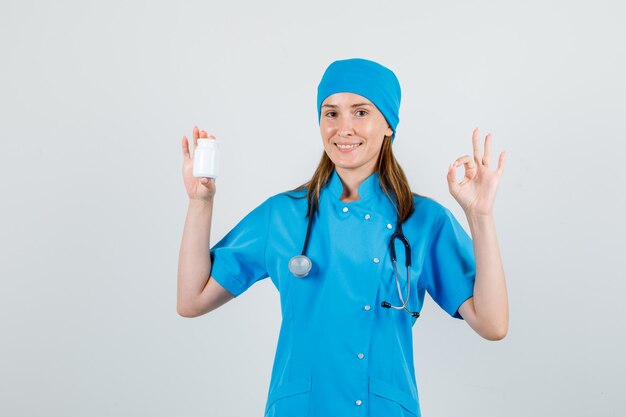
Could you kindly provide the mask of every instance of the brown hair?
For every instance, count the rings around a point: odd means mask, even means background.
[[[382,145],[377,162],[377,168],[380,184],[382,189],[394,206],[398,215],[398,219],[400,224],[404,223],[413,212],[414,208],[413,196],[417,196],[429,198],[412,192],[408,183],[405,173],[397,161],[393,153],[391,136],[385,136]],[[290,191],[295,192],[307,190],[306,196],[308,203],[307,217],[319,210],[319,197],[321,190],[330,180],[335,165],[324,151],[320,161],[315,171],[311,180]],[[297,197],[289,196],[293,198],[305,198],[303,197]]]

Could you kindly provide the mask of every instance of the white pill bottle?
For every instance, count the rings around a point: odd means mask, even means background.
[[[217,178],[219,171],[219,150],[215,139],[209,138],[197,139],[197,145],[194,154],[193,177],[202,177]]]

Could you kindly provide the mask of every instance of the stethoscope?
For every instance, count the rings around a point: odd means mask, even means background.
[[[410,281],[411,252],[410,243],[403,233],[401,225],[398,221],[396,228],[390,239],[389,245],[390,247],[390,257],[392,261],[399,296],[403,306],[394,306],[385,300],[380,305],[385,308],[403,309],[416,318],[420,317],[420,312],[412,312],[406,308],[410,297],[411,286]],[[295,277],[302,278],[306,277],[312,268],[312,260],[306,256],[312,225],[314,215],[309,212],[309,217],[305,240],[301,256],[297,255],[291,258],[288,265],[290,271]],[[406,302],[403,297],[398,277],[397,264],[397,260],[395,248],[395,239],[399,239],[403,244],[405,248],[405,256],[407,272],[407,280],[408,286]]]

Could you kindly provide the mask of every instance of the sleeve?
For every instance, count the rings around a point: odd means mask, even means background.
[[[266,244],[269,231],[269,226],[271,207],[270,199],[267,199],[248,214],[210,250],[210,254],[212,265],[210,275],[221,285],[236,297],[243,293],[256,282],[269,276],[266,266],[265,257]]]
[[[453,318],[463,319],[458,310],[461,304],[473,295],[476,270],[473,243],[470,237],[448,208],[443,207],[443,211],[433,227],[431,244],[425,256],[422,275],[425,282],[424,287],[435,302]]]

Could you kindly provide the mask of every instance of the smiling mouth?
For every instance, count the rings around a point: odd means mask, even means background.
[[[343,150],[347,150],[354,149],[360,146],[361,144],[362,143],[346,145],[341,145],[337,143],[334,144],[340,149]]]

